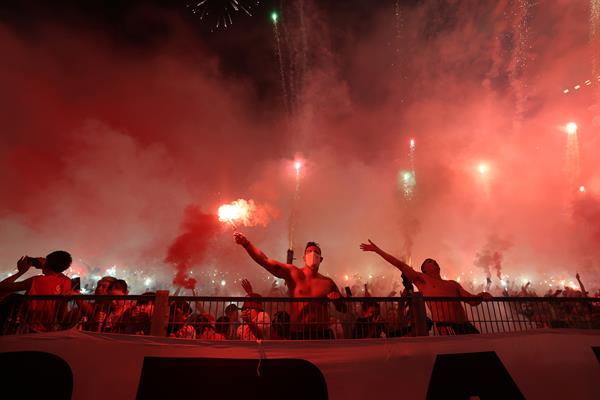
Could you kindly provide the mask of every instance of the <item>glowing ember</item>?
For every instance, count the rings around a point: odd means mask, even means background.
[[[585,186],[581,185],[579,188],[579,192],[584,193],[586,190]]]
[[[577,133],[578,127],[576,123],[574,122],[570,122],[566,124],[565,129],[568,134],[572,135]]]
[[[482,163],[478,165],[478,169],[479,173],[483,175],[487,173],[489,169],[489,168],[486,164]]]
[[[415,141],[414,139],[410,139],[410,147],[411,149],[415,147]]]

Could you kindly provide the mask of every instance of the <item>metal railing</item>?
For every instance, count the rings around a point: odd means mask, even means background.
[[[444,298],[426,298],[417,292],[409,297],[392,297],[342,298],[334,302],[320,298],[306,298],[298,299],[274,297],[249,298],[245,297],[197,297],[169,296],[167,291],[158,291],[156,295],[120,296],[30,296],[12,295],[0,302],[0,334],[7,335],[70,329],[139,335],[167,336],[192,339],[219,340],[292,339],[356,339],[413,336],[514,332],[545,328],[600,329],[600,298],[573,298],[519,297],[486,299]]]

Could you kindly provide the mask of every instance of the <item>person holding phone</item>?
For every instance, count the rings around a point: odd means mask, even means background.
[[[27,295],[55,295],[68,294],[71,290],[71,280],[62,273],[69,268],[72,262],[72,257],[68,252],[60,250],[51,253],[44,257],[33,258],[26,256],[20,258],[17,263],[18,272],[0,282],[0,293],[12,293],[22,291]],[[61,320],[62,312],[66,312],[66,303],[55,300],[31,300],[26,303],[26,307],[22,309],[23,315],[21,320],[28,331],[35,332],[43,332],[53,330]],[[41,269],[42,274],[31,277],[19,282],[16,281],[32,267]]]

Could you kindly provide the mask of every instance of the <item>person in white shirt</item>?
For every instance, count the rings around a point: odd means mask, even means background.
[[[254,298],[246,301],[244,303],[241,314],[242,323],[237,330],[237,337],[241,340],[257,340],[270,339],[270,335],[271,323],[269,314],[265,312],[262,304],[263,303],[255,299],[262,296],[256,293],[249,293],[246,297]]]

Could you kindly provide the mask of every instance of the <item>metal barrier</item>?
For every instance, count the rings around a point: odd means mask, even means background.
[[[168,291],[158,291],[156,295],[120,296],[32,296],[12,295],[0,302],[0,335],[17,334],[72,329],[89,331],[213,340],[300,339],[358,339],[391,337],[513,332],[544,328],[600,329],[600,299],[588,298],[501,298],[485,299],[445,298],[424,298],[419,292],[410,297],[392,297],[342,298],[334,302],[320,298],[306,298],[298,299],[274,297],[195,297],[169,296]]]

